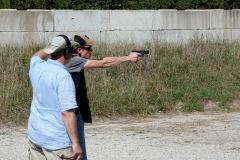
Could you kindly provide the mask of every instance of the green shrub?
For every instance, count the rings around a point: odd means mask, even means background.
[[[240,8],[240,0],[10,0],[0,0],[0,9],[16,9],[20,10],[35,9],[68,9],[81,10],[85,9],[98,10],[114,10],[118,9],[123,10],[141,10],[174,9],[182,10],[189,9],[236,9]]]

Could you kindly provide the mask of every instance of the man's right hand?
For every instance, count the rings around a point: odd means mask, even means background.
[[[74,158],[76,158],[76,160],[81,160],[83,156],[81,147],[80,147],[79,143],[73,143],[72,146],[73,151],[73,155],[69,157],[73,159]]]
[[[141,60],[142,56],[142,54],[136,52],[132,52],[127,56],[129,57],[131,62],[137,63]]]

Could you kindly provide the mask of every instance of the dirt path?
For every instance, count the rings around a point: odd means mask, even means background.
[[[114,120],[95,120],[95,124],[85,126],[87,151],[89,160],[121,160],[171,160],[236,160],[240,159],[240,115],[239,111],[234,113],[202,113],[180,114],[171,114],[159,115],[154,118],[136,118],[130,117]],[[14,128],[4,128],[0,129],[0,154],[1,160],[27,160],[27,143],[26,128]]]

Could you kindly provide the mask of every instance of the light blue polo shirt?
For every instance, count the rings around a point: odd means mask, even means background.
[[[64,125],[62,117],[61,112],[71,109],[77,108],[76,100],[75,95],[75,89],[73,81],[70,74],[66,69],[64,65],[54,60],[49,59],[46,61],[42,60],[40,57],[36,56],[31,59],[30,69],[29,74],[33,89],[33,98],[31,106],[31,111],[28,124],[28,129],[27,134],[30,141],[37,145],[45,148],[51,150],[56,150],[72,146],[72,144],[66,129]]]

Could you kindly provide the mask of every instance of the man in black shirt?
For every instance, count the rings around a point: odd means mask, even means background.
[[[87,97],[87,92],[85,78],[84,73],[84,69],[97,68],[108,68],[116,66],[122,63],[129,62],[138,63],[141,59],[141,54],[139,53],[131,52],[128,56],[116,57],[108,57],[104,58],[101,60],[90,60],[91,55],[92,51],[93,51],[91,47],[97,43],[97,39],[89,39],[89,37],[85,35],[76,35],[71,39],[80,44],[80,47],[75,50],[72,58],[70,62],[66,66],[67,69],[70,73],[73,79],[75,85],[76,93],[76,99],[78,107],[75,111],[77,119],[77,126],[80,144],[80,145],[82,149],[83,156],[82,160],[87,160],[86,148],[85,145],[84,126],[83,122],[92,123],[90,107],[89,106],[89,101]]]

